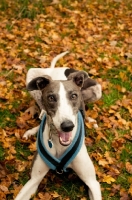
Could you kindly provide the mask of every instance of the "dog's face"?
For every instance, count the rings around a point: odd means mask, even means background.
[[[27,88],[30,90],[34,89],[38,89],[41,90],[42,94],[42,102],[44,109],[51,118],[52,118],[54,126],[55,126],[58,132],[59,138],[59,140],[61,144],[66,146],[70,144],[72,136],[72,132],[76,124],[77,116],[77,114],[80,108],[82,100],[81,89],[83,85],[84,79],[87,73],[81,72],[70,78],[70,80],[60,81],[54,81],[49,77],[39,77],[35,79],[34,79],[29,83]]]
[[[63,145],[69,145],[69,144],[71,141],[71,133],[76,123],[77,114],[81,104],[81,92],[79,87],[71,80],[67,81],[54,81],[47,85],[42,91],[42,101],[45,109],[52,119],[55,126],[59,134],[60,138],[60,143]]]

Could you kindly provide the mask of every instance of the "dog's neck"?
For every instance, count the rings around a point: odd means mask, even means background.
[[[60,144],[59,139],[58,131],[57,130],[53,123],[53,122],[50,116],[48,115],[47,114],[47,118],[44,131],[43,133],[44,143],[47,149],[48,150],[52,153],[51,154],[57,158],[59,158],[66,150],[69,146],[64,146]],[[75,126],[72,132],[72,140],[74,139],[77,129],[77,115],[76,117],[76,121]],[[53,145],[52,148],[49,147],[48,142],[50,138],[51,140]]]

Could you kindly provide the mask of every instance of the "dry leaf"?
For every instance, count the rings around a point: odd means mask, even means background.
[[[126,162],[126,169],[128,173],[132,174],[132,164],[130,162]]]
[[[116,181],[114,178],[109,175],[104,175],[103,180],[103,182],[105,182],[109,184],[111,184],[111,183]]]

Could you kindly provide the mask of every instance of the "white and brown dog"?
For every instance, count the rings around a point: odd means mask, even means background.
[[[89,194],[90,200],[101,200],[101,193],[100,186],[96,178],[95,170],[92,162],[88,154],[84,141],[84,124],[82,116],[79,110],[83,108],[84,103],[94,101],[101,97],[101,87],[98,83],[93,80],[89,78],[87,73],[83,71],[76,71],[72,69],[66,68],[54,68],[55,63],[60,57],[64,56],[68,52],[64,52],[56,57],[51,64],[51,68],[43,69],[30,69],[27,75],[27,88],[30,92],[33,97],[36,101],[40,108],[46,111],[46,115],[44,115],[41,125],[26,132],[24,136],[27,137],[34,134],[38,131],[37,146],[37,153],[34,160],[31,172],[31,178],[25,185],[22,189],[17,196],[15,200],[29,200],[36,191],[41,181],[50,169],[54,169],[59,172],[66,171],[67,168],[72,168],[77,174],[84,182],[89,188]]]

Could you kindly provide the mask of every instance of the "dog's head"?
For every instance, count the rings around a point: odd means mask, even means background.
[[[101,97],[101,86],[95,81],[89,78],[87,73],[83,71],[77,71],[71,73],[67,76],[67,80],[57,81],[59,80],[52,80],[50,76],[45,75],[41,77],[37,77],[32,80],[28,83],[27,88],[30,91],[36,90],[40,90],[42,93],[41,97],[41,101],[43,105],[43,108],[52,119],[55,126],[59,134],[60,142],[63,145],[69,145],[71,142],[72,132],[76,124],[77,116],[77,114],[79,110],[83,103],[84,102],[86,103],[95,101]]]
[[[68,80],[63,81],[53,80],[48,76],[37,77],[28,83],[27,88],[29,91],[36,90],[40,90],[42,93],[42,102],[44,109],[47,113],[52,119],[55,126],[57,130],[59,135],[60,143],[65,146],[70,144],[71,143],[72,133],[73,130],[76,125],[77,118],[77,114],[80,108],[83,101],[83,96],[86,102],[87,94],[83,95],[84,94],[81,92],[88,90],[88,86],[90,88],[93,83],[92,84],[88,84],[89,81],[87,73],[83,71],[79,71],[71,74],[73,75],[69,75]],[[91,93],[90,91],[88,99],[91,98]]]

